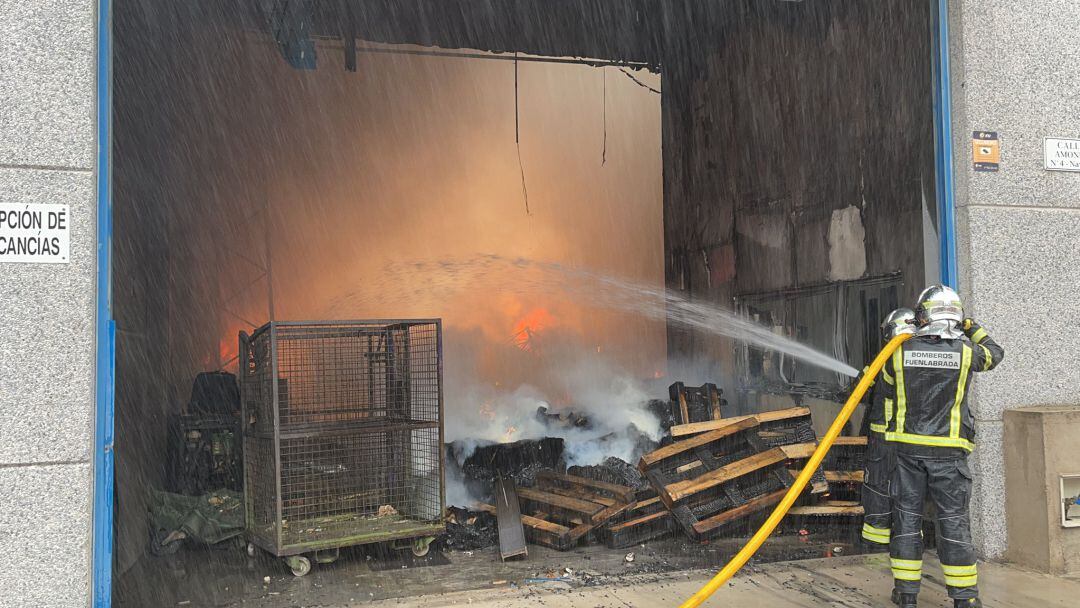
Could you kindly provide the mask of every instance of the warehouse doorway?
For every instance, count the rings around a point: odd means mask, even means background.
[[[431,427],[387,431],[385,446],[370,433],[334,452],[299,437],[281,439],[283,478],[280,532],[257,536],[254,559],[229,544],[226,520],[206,529],[176,514],[232,508],[243,476],[250,490],[273,491],[273,450],[248,437],[274,418],[256,406],[243,410],[259,422],[241,431],[229,424],[236,381],[275,338],[280,372],[277,403],[295,413],[287,422],[310,428],[325,416],[298,414],[337,391],[357,389],[359,398],[371,420],[397,418],[401,392],[393,378],[411,377],[409,400],[424,399],[428,407],[411,417],[418,428],[448,414],[434,440],[525,438],[539,402],[556,409],[586,387],[597,393],[616,381],[639,386],[665,365],[664,321],[582,306],[551,283],[553,268],[597,270],[657,288],[663,287],[660,77],[649,65],[359,41],[354,64],[341,40],[313,39],[317,69],[296,69],[282,46],[225,2],[177,6],[165,2],[118,5],[117,83],[117,168],[116,313],[118,324],[117,433],[117,515],[115,600],[120,605],[191,601],[194,605],[277,597],[262,577],[292,579],[292,566],[270,556],[277,538],[314,538],[326,523],[296,528],[299,517],[333,515],[345,504],[393,524],[393,543],[382,543],[367,575],[400,568],[412,553],[395,514],[437,521],[442,515],[441,479],[421,498],[415,488],[441,456],[441,442],[430,451]],[[351,578],[369,563],[366,548],[313,554],[311,580]],[[302,369],[332,359],[336,370],[362,359],[368,367],[334,390]],[[359,326],[325,321],[427,318],[441,319],[441,341],[408,321]],[[297,496],[340,479],[348,491]],[[387,361],[407,347],[414,366],[402,370]],[[487,415],[485,403],[522,419],[518,423]],[[408,481],[391,469],[394,462],[418,466]],[[261,330],[269,320],[309,324]],[[249,467],[237,466],[240,433]],[[436,367],[446,377],[440,393],[431,374]],[[439,358],[417,369],[421,350]],[[260,517],[264,507],[253,504],[248,517]],[[188,501],[218,490],[201,505]],[[374,485],[388,489],[376,501]]]
[[[591,419],[616,395],[639,403],[666,398],[670,382],[720,383],[733,413],[809,405],[826,421],[846,380],[771,351],[630,311],[604,309],[588,278],[608,277],[718,305],[855,365],[876,348],[876,317],[910,298],[938,273],[939,208],[936,187],[930,4],[897,0],[883,3],[733,3],[710,8],[629,2],[598,9],[567,1],[542,14],[525,3],[480,7],[466,3],[373,3],[364,13],[326,6],[309,14],[284,1],[247,11],[208,1],[178,8],[155,2],[120,2],[116,8],[114,309],[117,320],[117,605],[136,605],[153,597],[213,605],[235,601],[288,602],[313,590],[273,560],[205,561],[212,567],[160,555],[147,515],[178,465],[168,451],[193,436],[170,431],[166,421],[186,410],[216,380],[199,372],[242,372],[242,340],[270,320],[442,317],[446,327],[447,408],[446,437],[501,443],[526,437],[536,409],[594,404]],[[364,563],[385,598],[434,589],[390,582],[397,557],[361,552],[315,575],[343,602],[342,573]],[[681,567],[711,566],[723,557],[658,550],[656,558]],[[572,298],[536,297],[559,281],[576,283]],[[212,454],[230,431],[198,431]],[[623,553],[587,556],[624,569]],[[489,567],[474,564],[470,585],[491,577]],[[407,566],[441,568],[441,553]]]

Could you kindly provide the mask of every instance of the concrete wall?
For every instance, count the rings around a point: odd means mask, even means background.
[[[1069,324],[1080,315],[1076,294],[1080,273],[1080,173],[1047,172],[1043,168],[1043,137],[1050,136],[1080,138],[1080,6],[1072,0],[964,0],[951,2],[954,130],[960,286],[968,308],[1006,349],[1006,362],[992,373],[977,377],[971,397],[976,419],[978,449],[974,464],[977,480],[972,512],[979,550],[988,558],[1002,555],[1006,547],[1003,452],[1012,439],[1003,435],[1004,409],[1044,403],[1077,403],[1080,392],[1080,350]],[[1003,145],[1000,172],[976,173],[972,168],[971,135],[976,130],[998,131]]]
[[[1009,561],[1044,572],[1060,574],[1080,571],[1080,527],[1066,528],[1061,525],[1061,499],[1071,495],[1061,496],[1060,475],[1080,475],[1080,453],[1075,449],[1076,439],[1080,434],[1080,406],[1033,406],[1004,412],[1004,429],[1012,448],[1005,453],[1006,472],[1008,541],[1006,556]]]
[[[0,606],[86,606],[90,596],[92,464],[95,330],[95,96],[95,3],[91,0],[0,0],[0,203],[68,203],[72,215],[70,263],[61,265],[0,264]]]

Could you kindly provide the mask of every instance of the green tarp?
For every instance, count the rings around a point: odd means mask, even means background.
[[[154,490],[151,497],[150,514],[152,525],[161,538],[166,538],[176,532],[181,532],[185,537],[197,542],[208,544],[215,544],[240,535],[244,529],[244,512],[242,494],[227,490],[221,490],[194,497]]]

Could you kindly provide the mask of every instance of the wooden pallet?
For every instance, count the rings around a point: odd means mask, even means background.
[[[518,488],[517,492],[523,513],[522,522],[525,527],[526,536],[531,542],[562,550],[567,550],[577,545],[580,540],[632,506],[633,502],[624,502],[600,495],[602,482],[595,482],[583,478],[565,479],[572,476],[557,475],[546,477],[544,488]],[[607,488],[613,493],[633,492],[628,488]],[[573,490],[559,484],[578,485]],[[583,488],[586,481],[590,491]]]
[[[867,445],[867,437],[839,437],[821,464],[825,471],[830,490],[830,496],[834,499],[857,500],[861,494],[861,485],[864,481],[865,460]]]
[[[837,438],[822,464],[823,472],[829,496],[841,496],[858,497],[858,488],[864,479],[864,473],[861,468],[868,438],[860,436],[854,437],[844,436]],[[791,508],[789,514],[795,517],[857,517],[863,515],[863,509],[858,500],[825,500]],[[809,457],[813,447],[808,445],[798,445],[785,447],[796,462]],[[799,475],[798,466],[788,471],[793,475]]]
[[[635,502],[635,491],[630,487],[594,480],[588,478],[555,472],[549,470],[539,472],[536,477],[538,489],[566,496],[581,498],[607,506],[612,506],[616,504],[630,504]]]
[[[867,439],[864,435],[856,437],[838,437],[823,461],[823,468],[829,471],[862,471],[865,466],[865,458],[867,446]],[[856,480],[861,483],[862,479]]]
[[[812,517],[858,517],[864,514],[863,508],[857,501],[824,501],[813,505],[797,506],[791,508],[788,513],[793,516]]]
[[[787,491],[786,486],[776,490],[756,497],[741,504],[707,517],[701,518],[694,517],[692,521],[684,521],[688,515],[694,515],[688,507],[679,508],[672,513],[683,526],[685,531],[695,540],[704,540],[714,535],[727,525],[740,520],[748,516],[772,507],[780,502]]]
[[[797,477],[801,470],[800,465],[804,464],[812,455],[818,447],[816,443],[802,443],[780,446],[793,466],[789,470],[793,477]],[[809,483],[810,493],[813,495],[825,494],[829,492],[830,488],[825,472],[820,467],[810,479]]]
[[[782,446],[770,447],[758,436],[759,421],[752,416],[667,446],[642,457],[639,466],[676,522],[691,539],[700,540],[711,537],[726,525],[777,503],[794,480],[788,472],[789,457]]]
[[[787,459],[782,449],[774,448],[716,468],[708,471],[694,479],[679,481],[663,487],[661,497],[667,505],[672,505],[701,492],[715,488],[748,474],[766,469],[785,462]]]
[[[726,403],[722,398],[722,390],[715,385],[708,383],[698,387],[689,387],[680,381],[669,386],[669,393],[671,408],[674,420],[681,424],[718,420],[722,419],[722,406]]]
[[[830,484],[839,483],[853,483],[860,484],[864,482],[864,471],[826,471],[824,472],[826,479]]]
[[[811,454],[818,441],[813,428],[810,409],[803,407],[797,407],[695,424],[672,427],[672,436],[692,437],[741,424],[747,420],[757,421],[756,433],[764,445],[771,448],[798,445],[809,446]],[[818,494],[828,492],[828,485],[820,470],[812,479],[810,485],[812,493]],[[810,458],[808,452],[803,458]]]
[[[860,470],[849,471],[845,470],[840,471],[827,469],[820,472],[822,477],[827,484],[854,483],[863,483],[864,472]],[[796,465],[809,458],[816,448],[814,444],[797,444],[789,446],[784,446],[780,448]],[[802,469],[796,466],[788,470],[794,476],[798,476]],[[812,483],[815,478],[811,478]]]
[[[839,437],[823,462],[824,471],[822,471],[826,484],[827,495],[835,497],[858,497],[859,486],[864,480],[864,470],[835,470],[830,467],[837,466],[850,466],[861,465],[862,457],[861,451],[865,450],[865,437]],[[862,508],[857,500],[827,500],[791,508],[790,513],[794,516],[853,516],[862,515]],[[792,456],[809,456],[811,446],[802,445],[786,447]],[[788,471],[795,477],[801,472],[797,465]],[[798,463],[802,458],[795,458],[793,462]]]
[[[782,461],[778,464],[732,479],[714,488],[692,495],[670,509],[674,520],[691,539],[699,541],[708,539],[720,533],[725,526],[736,522],[752,514],[776,504],[786,493],[793,481]]]
[[[675,522],[671,514],[657,495],[637,502],[618,517],[611,520],[601,533],[608,548],[619,549],[630,547],[647,541],[666,536],[676,529]]]
[[[759,425],[755,419],[748,418],[734,424],[665,446],[642,457],[638,466],[664,503],[671,509],[679,501],[694,493],[715,487],[740,475],[783,461],[785,457],[779,450],[766,455],[760,453],[768,451],[764,444],[753,431]],[[744,459],[752,457],[751,461],[739,464]]]
[[[521,521],[526,531],[526,537],[535,543],[558,548],[560,544],[565,542],[571,532],[571,528],[536,517],[528,515],[521,515]],[[484,503],[474,504],[474,510],[487,512],[497,517],[497,510],[495,506]]]
[[[772,422],[808,417],[812,414],[807,407],[796,407],[787,409],[764,412],[748,415],[731,417],[707,421],[672,426],[671,431],[672,436],[676,438],[691,436],[710,431],[719,430],[731,425],[750,419],[756,420],[760,424],[766,424]]]

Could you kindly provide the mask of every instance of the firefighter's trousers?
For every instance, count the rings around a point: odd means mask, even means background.
[[[895,445],[885,440],[881,433],[870,431],[864,466],[864,480],[861,492],[864,511],[864,521],[862,529],[862,538],[868,542],[884,545],[889,545],[892,523],[892,501],[890,493],[891,481],[895,467]]]
[[[966,457],[951,456],[940,458],[907,454],[901,449],[896,453],[896,465],[891,486],[894,514],[890,548],[891,564],[897,590],[903,593],[918,593],[922,571],[923,540],[922,535],[922,520],[927,496],[934,502],[937,516],[937,549],[949,595],[952,599],[970,599],[978,596],[976,558],[970,530],[969,509],[972,480]]]

